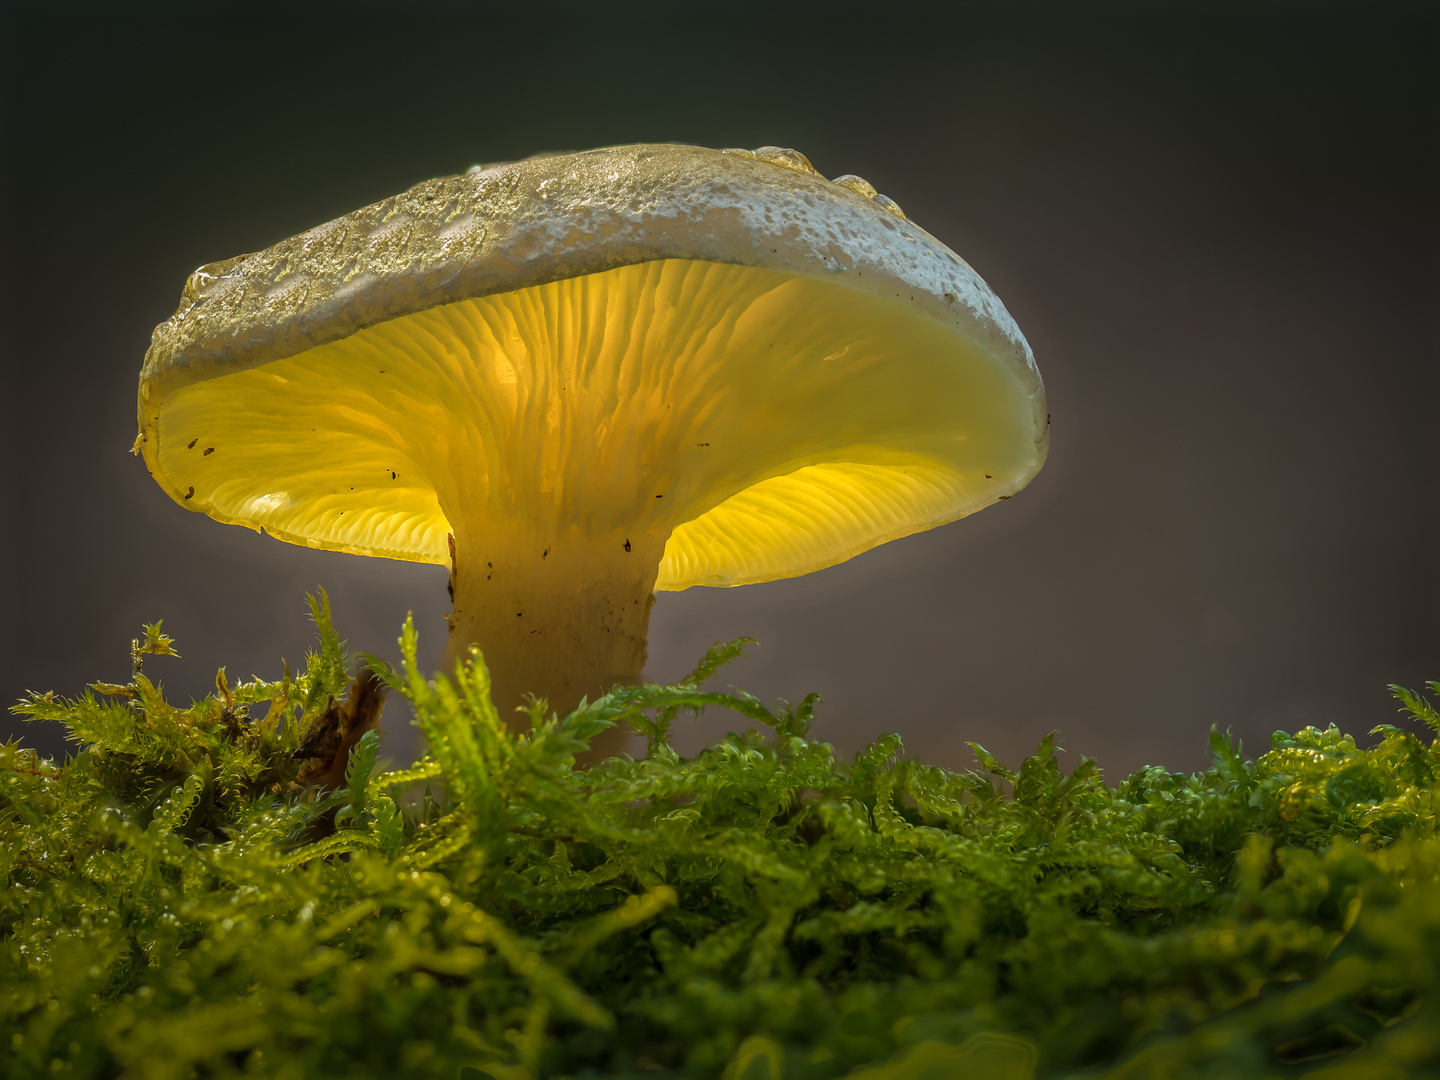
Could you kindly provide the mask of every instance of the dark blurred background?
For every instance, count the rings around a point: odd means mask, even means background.
[[[205,693],[220,663],[236,678],[299,662],[311,638],[303,594],[323,583],[351,646],[390,655],[405,611],[414,610],[428,665],[439,664],[447,606],[444,569],[303,550],[181,510],[133,458],[135,378],[153,326],[173,311],[187,273],[203,263],[255,250],[433,176],[543,151],[642,141],[796,146],[825,174],[860,173],[974,265],[1012,311],[1037,353],[1055,418],[1051,462],[1028,490],[1007,504],[794,582],[660,595],[652,620],[650,678],[679,677],[713,640],[747,634],[763,643],[724,677],[766,698],[826,695],[819,733],[848,754],[882,732],[900,731],[911,753],[954,768],[974,764],[964,740],[978,740],[1013,763],[1053,727],[1072,752],[1096,755],[1112,780],[1144,763],[1200,768],[1209,725],[1231,726],[1257,752],[1272,728],[1336,722],[1359,734],[1395,715],[1385,684],[1440,678],[1436,273],[1440,49],[1431,4],[1005,4],[984,5],[294,4],[285,7],[13,5],[4,8],[3,423],[0,699],[127,676],[127,644],[142,622],[162,618],[184,657],[148,665],[180,699]],[[690,751],[739,722],[716,712],[680,734]],[[395,757],[416,753],[415,735],[395,708],[387,737]],[[58,735],[3,718],[3,732],[58,751]]]

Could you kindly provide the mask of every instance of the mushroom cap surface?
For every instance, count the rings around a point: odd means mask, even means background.
[[[553,530],[621,535],[648,529],[668,534],[656,589],[738,584],[803,574],[1010,497],[1040,470],[1049,442],[1044,390],[1029,347],[1005,308],[969,265],[855,176],[826,181],[794,150],[723,151],[644,144],[514,162],[433,180],[256,253],[202,267],[187,281],[177,313],[157,327],[140,376],[138,446],[154,478],[180,505],[309,546],[445,564],[457,514],[499,530],[512,518]]]

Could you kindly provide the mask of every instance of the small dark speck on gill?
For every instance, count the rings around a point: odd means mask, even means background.
[[[198,436],[190,441],[187,445],[187,449],[193,449],[198,442]]]
[[[203,452],[203,456],[207,456],[215,452],[215,447],[207,447]]]
[[[193,486],[189,486],[188,490],[183,499],[188,500],[194,496],[195,490]],[[627,551],[628,549],[628,543],[627,545]]]

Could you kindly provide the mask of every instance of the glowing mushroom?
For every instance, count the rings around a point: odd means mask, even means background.
[[[502,711],[534,691],[560,709],[641,673],[654,591],[752,583],[805,574],[1009,498],[1040,470],[1049,440],[1044,392],[1031,352],[1009,314],[972,268],[857,176],[825,180],[793,149],[722,150],[651,144],[532,159],[430,181],[265,250],[195,271],[175,315],[157,328],[140,377],[138,449],[156,480],[181,506],[306,546],[451,566],[451,655],[478,642],[490,666]]]

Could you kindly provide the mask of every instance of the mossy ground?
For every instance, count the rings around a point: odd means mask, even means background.
[[[378,773],[374,733],[355,740],[340,787],[301,786],[294,751],[353,673],[323,601],[314,605],[321,641],[300,676],[230,686],[221,672],[216,694],[182,709],[167,703],[141,662],[171,645],[155,626],[135,646],[134,678],[69,700],[37,695],[17,707],[24,717],[62,721],[80,747],[64,764],[39,759],[16,742],[0,750],[0,1058],[5,1076],[132,1077],[634,1077],[745,1080],[941,1080],[945,1077],[1440,1077],[1440,840],[1436,831],[1437,743],[1385,724],[1369,750],[1335,729],[1279,733],[1257,761],[1213,733],[1213,768],[1190,776],[1146,768],[1110,788],[1089,759],[1062,773],[1050,739],[1013,771],[976,746],[982,771],[958,774],[905,759],[893,734],[844,763],[810,734],[816,701],[770,709],[752,697],[698,689],[743,643],[716,647],[682,684],[619,690],[560,719],[534,709],[524,735],[495,714],[481,662],[429,681],[415,670],[415,631],[403,630],[404,667],[383,677],[412,704],[430,751],[413,769]],[[696,709],[728,707],[756,726],[687,760],[667,745],[668,728]],[[573,768],[588,739],[617,722],[647,736],[647,756]],[[1398,691],[1411,716],[1440,734],[1440,716],[1420,697]]]

